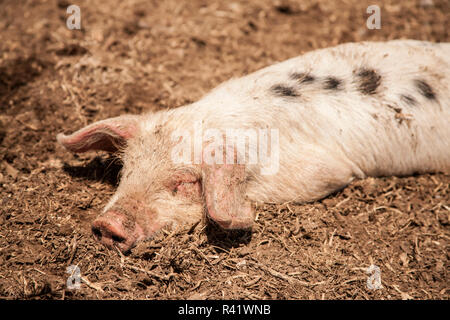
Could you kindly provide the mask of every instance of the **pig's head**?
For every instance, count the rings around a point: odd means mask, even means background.
[[[182,165],[171,162],[171,149],[174,143],[171,139],[171,129],[163,125],[143,125],[143,116],[126,115],[97,122],[83,128],[70,135],[59,134],[56,140],[71,152],[85,152],[91,150],[101,150],[118,153],[123,163],[120,183],[116,192],[103,211],[92,224],[92,231],[95,238],[109,247],[116,247],[125,252],[132,248],[138,241],[148,239],[165,226],[196,222],[201,219],[204,212],[225,229],[246,228],[250,227],[253,221],[253,214],[250,204],[245,198],[245,165],[208,165],[202,164]]]

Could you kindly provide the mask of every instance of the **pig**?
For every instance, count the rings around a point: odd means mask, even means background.
[[[353,180],[371,177],[436,172],[450,173],[450,44],[425,42],[413,40],[394,40],[385,42],[346,43],[334,47],[316,50],[267,67],[246,76],[225,82],[197,102],[176,108],[138,115],[124,115],[96,122],[69,135],[57,134],[57,142],[72,152],[99,150],[116,153],[123,163],[120,182],[114,195],[92,225],[93,236],[108,247],[115,247],[126,253],[139,241],[149,239],[164,227],[198,222],[205,216],[224,229],[250,229],[255,219],[255,203],[303,203],[317,200],[345,187]],[[238,139],[244,148],[237,148]]]

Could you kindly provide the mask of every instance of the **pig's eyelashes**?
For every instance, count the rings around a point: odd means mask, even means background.
[[[198,179],[197,181],[181,182],[177,183],[175,187],[172,189],[172,193],[174,196],[179,195],[181,195],[185,197],[190,197],[188,198],[194,197],[194,198],[199,196],[201,192],[200,187],[200,182]]]
[[[188,186],[192,184],[195,182],[182,182],[178,184],[177,184],[174,189],[173,192],[176,194],[180,191],[184,190],[185,188],[190,187]]]

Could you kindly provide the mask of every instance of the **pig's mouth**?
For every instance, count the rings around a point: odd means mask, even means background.
[[[126,253],[135,246],[137,242],[146,238],[146,235],[142,227],[136,221],[130,221],[127,217],[120,213],[115,211],[108,211],[93,222],[92,227],[92,231],[95,238],[109,248],[117,247],[122,252]]]

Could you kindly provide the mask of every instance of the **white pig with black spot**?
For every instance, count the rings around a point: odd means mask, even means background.
[[[204,213],[225,229],[251,228],[255,215],[251,202],[303,202],[317,200],[348,185],[355,178],[362,179],[369,176],[406,175],[429,172],[450,172],[450,43],[437,44],[411,40],[396,41],[351,43],[314,51],[268,67],[244,77],[227,81],[197,102],[179,108],[140,115],[127,115],[96,122],[70,135],[59,134],[56,139],[71,152],[95,150],[118,151],[123,162],[120,184],[115,194],[92,226],[95,237],[109,247],[116,246],[125,253],[139,241],[150,237],[165,226],[199,221]],[[246,149],[227,142],[227,132],[233,129],[245,134]],[[276,168],[267,174],[267,168]],[[257,160],[249,161],[254,154]]]

